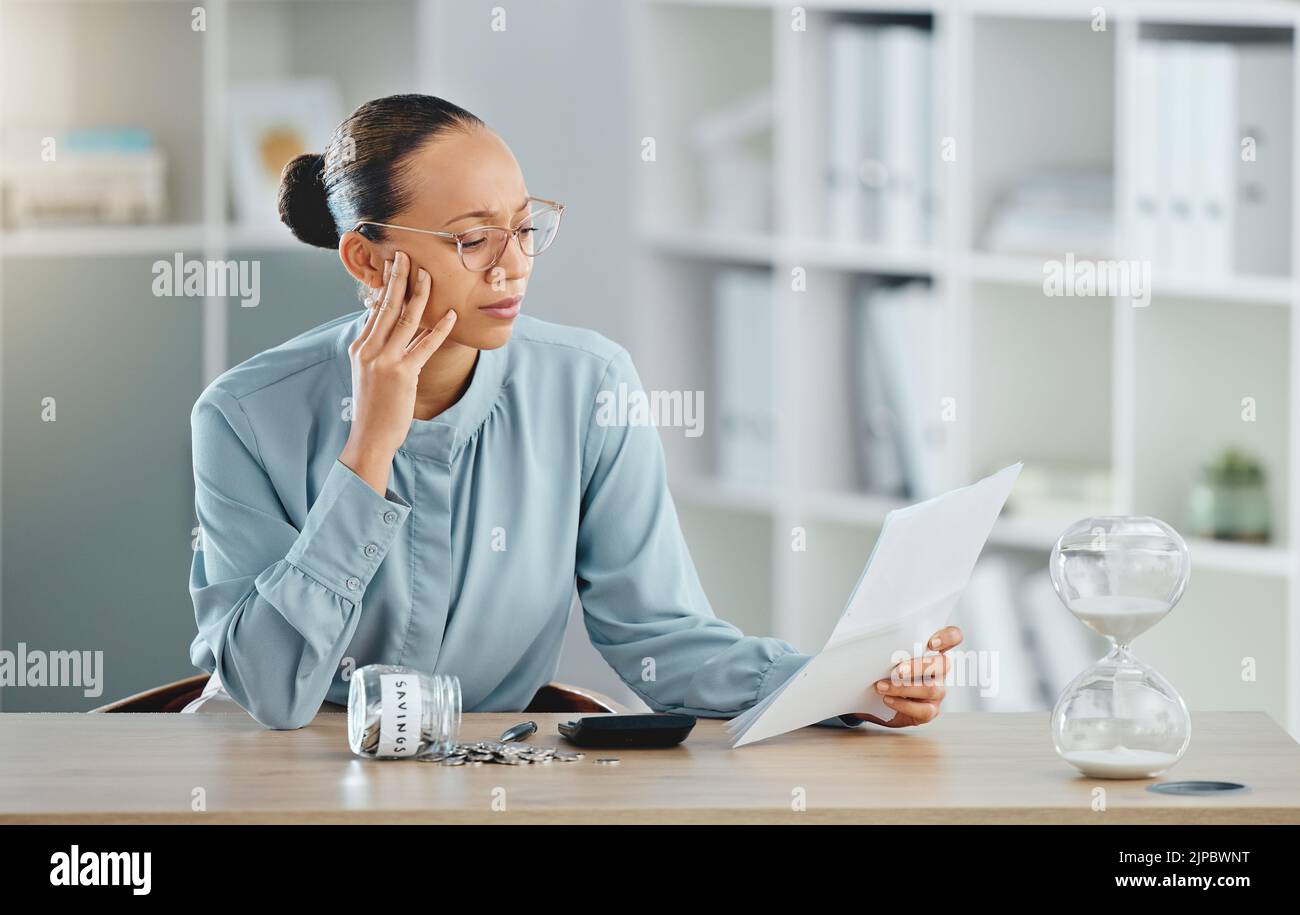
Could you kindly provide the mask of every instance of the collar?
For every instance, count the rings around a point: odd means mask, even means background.
[[[432,419],[424,420],[413,418],[406,438],[398,450],[449,464],[455,460],[466,443],[477,431],[488,417],[500,393],[504,373],[505,351],[507,344],[499,349],[480,349],[469,385],[459,400]],[[369,313],[363,309],[354,320],[344,323],[335,342],[335,363],[347,395],[352,396],[351,366],[347,348],[360,332]]]

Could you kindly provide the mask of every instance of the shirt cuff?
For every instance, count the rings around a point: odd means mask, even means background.
[[[288,562],[346,599],[357,601],[371,581],[412,507],[390,489],[382,496],[344,464],[336,460],[307,516],[303,529],[286,557]]]
[[[779,688],[810,660],[811,656],[800,653],[791,649],[773,659],[764,670],[761,677],[755,699],[755,703],[759,702]]]

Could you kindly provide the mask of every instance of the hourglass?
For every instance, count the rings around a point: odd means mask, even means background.
[[[1056,543],[1050,557],[1051,578],[1059,598],[1079,620],[1111,641],[1111,651],[1068,684],[1054,707],[1051,724],[1054,745],[1061,757],[1086,775],[1103,778],[1150,778],[1178,763],[1190,741],[1190,717],[1182,698],[1165,678],[1131,654],[1130,643],[1165,617],[1184,593],[1191,569],[1186,543],[1172,527],[1155,518],[1110,516],[1083,519],[1067,529]]]

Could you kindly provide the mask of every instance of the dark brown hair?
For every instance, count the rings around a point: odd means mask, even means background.
[[[401,94],[375,99],[360,106],[334,130],[323,154],[303,154],[290,161],[282,172],[277,204],[282,221],[300,241],[323,248],[337,248],[342,233],[352,229],[360,219],[387,222],[410,202],[414,184],[402,170],[405,159],[427,141],[455,130],[468,131],[485,125],[481,119],[461,107],[438,97],[416,94]],[[367,225],[361,233],[375,241],[383,240],[385,230]]]

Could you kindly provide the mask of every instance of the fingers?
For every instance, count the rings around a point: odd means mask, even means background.
[[[909,703],[905,700],[899,700],[890,699],[885,700],[896,712],[887,721],[871,713],[855,713],[844,716],[893,728],[909,727],[927,723],[938,717],[940,710],[938,703],[913,702]]]
[[[891,687],[908,686],[916,684],[931,684],[944,682],[951,667],[951,659],[946,653],[918,658],[908,658],[896,665],[879,683],[887,683]]]
[[[940,682],[899,685],[883,680],[875,684],[875,691],[882,696],[911,699],[930,702],[942,702],[946,695],[945,686]]]
[[[951,667],[951,658],[944,653],[916,658],[908,658],[896,665],[886,678],[876,681],[873,688],[887,706],[896,712],[896,716],[888,722],[880,722],[873,716],[861,716],[892,727],[904,727],[929,722],[939,715],[940,706],[946,695],[945,682]]]
[[[353,353],[362,345],[368,337],[378,316],[378,311],[374,306],[378,296],[382,294],[382,288],[369,290],[364,301],[364,306],[368,311],[367,319],[357,336],[349,346],[349,352]]]
[[[898,714],[913,720],[904,724],[919,724],[931,721],[939,715],[939,706],[935,703],[891,697],[884,697],[883,702]]]
[[[951,657],[944,653],[962,642],[962,633],[958,627],[950,626],[935,632],[928,645],[941,653],[915,658],[908,658],[896,665],[887,676],[874,685],[880,692],[894,694],[896,688],[920,683],[928,686],[945,681],[951,668]]]
[[[916,658],[908,658],[894,666],[887,677],[875,682],[871,687],[885,704],[897,714],[887,723],[868,713],[859,713],[855,717],[892,727],[903,727],[927,723],[937,717],[946,694],[945,682],[951,667],[951,657],[945,654],[937,654]],[[935,635],[946,645],[960,642],[959,629],[954,640],[951,633],[942,630]]]
[[[431,328],[426,330],[412,341],[406,351],[411,359],[415,360],[418,366],[423,366],[446,339],[455,323],[457,316],[455,310],[450,310]]]
[[[933,635],[928,643],[928,648],[941,652],[946,651],[961,643],[963,637],[960,629],[955,626],[948,626],[938,631]]]
[[[420,322],[430,296],[431,284],[430,274],[423,268],[419,268],[416,272],[415,280],[412,286],[410,298],[406,301],[394,325],[386,346],[399,350],[406,350],[416,336],[420,335],[421,327]]]
[[[378,309],[378,315],[373,327],[364,344],[368,347],[380,348],[387,342],[398,319],[406,296],[409,259],[404,252],[398,251],[394,257],[391,268],[388,273],[387,286],[383,300]]]
[[[386,260],[384,264],[382,285],[369,290],[363,304],[370,310],[365,324],[358,336],[353,342],[350,348],[350,352],[354,352],[365,344],[373,332],[374,327],[381,314],[379,307],[386,293],[387,284],[391,263]]]

